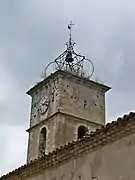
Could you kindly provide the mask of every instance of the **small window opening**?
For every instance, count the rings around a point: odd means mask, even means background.
[[[40,155],[45,155],[46,145],[46,136],[47,132],[45,127],[43,128],[42,129],[40,133],[39,142],[39,151]]]
[[[83,137],[87,134],[88,130],[85,126],[79,126],[78,129],[78,139],[82,138]]]

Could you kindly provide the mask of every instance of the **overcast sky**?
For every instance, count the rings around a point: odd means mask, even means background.
[[[76,42],[75,51],[81,53],[91,59],[95,66],[95,76],[102,82],[111,86],[112,90],[107,93],[107,121],[115,120],[117,117],[134,110],[135,106],[135,82],[134,84],[135,75],[135,4],[134,0],[49,0],[0,0],[0,129],[0,175],[9,171],[25,163],[27,150],[27,133],[24,131],[28,128],[29,122],[29,117],[30,99],[25,93],[30,87],[40,80],[40,75],[43,71],[47,63],[53,60],[65,49],[64,44],[68,37],[68,32],[67,25],[71,19],[75,24],[73,31],[73,38]]]

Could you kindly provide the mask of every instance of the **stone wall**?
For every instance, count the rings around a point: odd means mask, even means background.
[[[58,76],[50,76],[48,80],[47,78],[44,83],[39,87],[41,88],[37,88],[30,94],[32,98],[31,107],[30,123],[30,127],[28,131],[29,133],[28,145],[27,162],[29,162],[39,156],[39,135],[42,128],[45,127],[47,128],[47,135],[46,140],[47,138],[46,145],[46,154],[54,149],[55,127],[57,116],[56,117],[52,117],[57,111],[58,113],[59,105],[59,80],[60,80]],[[48,106],[45,113],[39,113],[40,102],[43,96],[44,98],[45,96],[48,98],[49,102]]]
[[[71,74],[63,72],[56,72],[56,73],[46,78],[40,85],[36,85],[30,94],[32,98],[31,112],[30,123],[28,146],[28,162],[38,157],[39,155],[39,135],[41,128],[46,127],[47,131],[46,142],[46,153],[53,151],[56,148],[58,148],[63,145],[74,140],[77,140],[77,131],[79,124],[87,127],[89,131],[94,130],[100,127],[105,124],[105,94],[106,90],[100,85],[87,79],[82,78],[74,76]],[[40,108],[42,107],[41,99],[46,97],[48,98],[49,102],[48,106],[43,105],[45,112],[43,113],[40,112]],[[62,115],[58,115],[59,112]]]
[[[106,86],[92,81],[85,78],[78,77],[66,72],[58,71],[57,72],[51,75],[27,92],[32,98],[31,108],[30,127],[31,127],[38,123],[47,118],[59,110],[60,110],[65,113],[91,121],[101,124],[105,124],[105,92],[109,90],[110,88]],[[37,109],[38,109],[41,99],[46,96],[49,98],[50,102],[49,107],[46,112],[47,113],[41,114],[40,112],[38,113]]]
[[[78,127],[82,125],[88,128],[89,133],[94,130],[101,127],[101,125],[90,122],[83,119],[78,118],[65,114],[58,112],[51,117],[43,121],[32,128],[30,129],[29,133],[28,158],[28,162],[38,157],[39,155],[39,136],[40,132],[43,127],[46,127],[47,131],[46,144],[46,154],[53,151],[54,149],[59,148],[64,145],[68,143],[68,142],[72,142],[73,140],[77,140],[78,132]]]
[[[38,158],[39,154],[39,140],[40,132],[43,127],[46,127],[47,131],[46,142],[46,153],[47,153],[53,150],[54,148],[55,131],[55,127],[56,121],[57,116],[55,117],[50,117],[50,119],[42,122],[37,125],[29,130],[29,137],[28,150],[27,161],[30,162],[30,161],[36,159],[34,158]]]
[[[98,123],[104,125],[105,123],[105,91],[100,87],[95,84],[96,85],[91,84],[91,81],[84,82],[83,79],[77,78],[72,77],[67,74],[67,76],[61,75],[60,88],[60,99],[59,101],[60,111],[64,112],[71,115],[85,119],[89,121]]]
[[[30,127],[31,127],[39,123],[49,117],[53,114],[57,112],[59,108],[59,80],[60,80],[58,76],[54,77],[52,77],[48,83],[48,81],[42,85],[39,89],[34,91],[31,96],[32,97],[31,108],[30,123]],[[49,101],[48,104],[48,109],[46,106],[46,110],[45,113],[42,114],[40,111],[38,111],[40,107],[40,102],[43,97],[47,97]]]
[[[66,114],[58,113],[60,117],[56,118],[55,136],[54,147],[54,149],[59,148],[64,145],[68,143],[69,142],[76,141],[78,138],[78,127],[80,126],[84,126],[88,129],[88,133],[92,132],[90,131],[94,131],[98,128],[101,128],[101,125],[90,122],[83,119],[79,118]]]

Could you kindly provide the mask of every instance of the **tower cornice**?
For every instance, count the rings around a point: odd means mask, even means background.
[[[86,122],[94,126],[99,126],[100,127],[104,126],[102,123],[102,125],[99,123],[93,121],[89,121],[89,120],[78,117],[71,114],[69,114],[59,111],[56,112],[49,117],[42,121],[38,123],[26,130],[28,132],[34,128],[38,126],[40,126],[46,122],[46,121],[50,120],[55,116],[59,115],[68,117],[73,120],[77,121]]]
[[[111,89],[111,87],[104,84],[102,84],[98,82],[96,82],[87,78],[75,75],[71,74],[73,73],[62,71],[63,70],[59,70],[55,72],[50,75],[40,82],[38,83],[26,92],[27,94],[31,96],[33,93],[37,91],[41,88],[46,84],[59,75],[62,75],[66,77],[67,78],[73,79],[73,77],[76,81],[84,83],[90,85],[101,88],[102,89],[106,92]]]

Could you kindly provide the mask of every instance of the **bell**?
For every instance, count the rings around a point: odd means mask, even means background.
[[[72,53],[73,52],[69,51],[66,56],[65,61],[69,63],[73,62],[74,60],[72,57]]]

